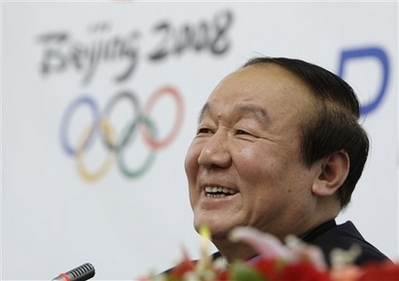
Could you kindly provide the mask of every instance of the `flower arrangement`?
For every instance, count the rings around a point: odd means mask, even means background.
[[[154,275],[139,280],[142,281],[226,281],[230,280],[237,281],[378,281],[390,281],[399,280],[399,265],[391,262],[377,262],[358,267],[352,263],[360,253],[360,249],[355,247],[345,251],[337,249],[331,253],[332,266],[328,268],[321,251],[318,247],[306,244],[293,236],[287,238],[284,245],[275,236],[247,227],[239,227],[233,230],[231,234],[232,241],[249,243],[259,254],[256,259],[249,262],[237,261],[226,267],[223,259],[212,260],[208,250],[210,234],[208,229],[204,227],[200,230],[201,237],[201,258],[195,262],[190,259],[187,253],[183,250],[183,259],[179,264],[166,274]]]

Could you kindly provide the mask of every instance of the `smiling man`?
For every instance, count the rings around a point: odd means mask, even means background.
[[[194,225],[197,230],[204,225],[208,226],[212,235],[212,241],[220,252],[215,255],[221,255],[229,262],[239,259],[248,260],[257,255],[249,246],[228,240],[229,232],[236,226],[250,226],[274,235],[282,240],[289,235],[295,235],[307,242],[320,246],[329,262],[329,252],[334,248],[347,249],[356,244],[363,250],[355,263],[360,264],[368,261],[388,259],[383,254],[365,240],[350,221],[338,226],[334,219],[349,202],[354,188],[361,174],[368,155],[369,144],[367,135],[358,122],[359,114],[359,103],[351,87],[336,75],[315,65],[296,59],[263,57],[250,60],[243,67],[224,78],[213,91],[201,111],[197,132],[188,150],[185,162],[185,168],[188,180],[191,205],[194,213]]]

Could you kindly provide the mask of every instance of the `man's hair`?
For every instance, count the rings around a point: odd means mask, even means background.
[[[350,167],[348,175],[344,183],[338,190],[338,195],[340,200],[341,208],[345,207],[350,201],[353,190],[363,171],[364,166],[368,156],[369,146],[369,140],[367,134],[358,122],[359,118],[359,102],[351,86],[342,79],[333,73],[319,66],[298,59],[282,58],[259,57],[248,60],[242,67],[270,63],[277,64],[295,75],[307,85],[315,95],[317,102],[316,108],[309,113],[309,118],[302,118],[301,123],[302,139],[301,154],[306,165],[309,167],[317,161],[331,155],[335,152],[343,150],[348,153],[350,160]]]

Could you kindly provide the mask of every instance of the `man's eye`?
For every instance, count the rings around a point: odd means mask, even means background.
[[[212,131],[208,128],[200,128],[197,130],[197,134],[207,134],[211,132]]]
[[[248,135],[249,133],[243,130],[238,130],[237,129],[236,134],[241,135]]]

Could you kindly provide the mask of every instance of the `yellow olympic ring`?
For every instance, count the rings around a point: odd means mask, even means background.
[[[79,140],[77,152],[75,159],[78,172],[80,176],[84,179],[89,182],[93,182],[103,177],[108,171],[111,167],[113,162],[114,162],[115,156],[112,150],[110,150],[105,160],[98,170],[93,172],[88,171],[84,163],[84,152],[83,154],[84,147],[87,142],[89,137],[90,137],[92,128],[89,128],[84,131],[80,140]],[[106,137],[110,144],[115,145],[117,138],[114,130],[109,122],[105,120],[100,120],[100,128],[104,133]]]

